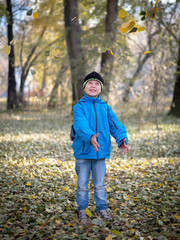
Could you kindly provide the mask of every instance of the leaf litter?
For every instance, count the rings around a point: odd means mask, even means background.
[[[113,218],[110,222],[103,220],[96,216],[93,195],[93,184],[91,179],[89,184],[90,194],[90,202],[88,212],[92,217],[83,222],[79,222],[76,212],[76,202],[75,197],[77,178],[74,171],[75,163],[69,137],[69,130],[72,120],[69,116],[65,118],[55,113],[26,113],[12,114],[2,113],[0,121],[0,187],[1,191],[0,206],[0,239],[7,239],[113,239],[178,239],[180,215],[178,206],[179,198],[179,149],[180,135],[179,123],[162,123],[160,127],[161,130],[159,134],[161,147],[161,156],[157,158],[157,150],[155,138],[156,132],[152,127],[148,127],[144,130],[138,131],[129,131],[129,137],[130,153],[126,157],[118,155],[116,143],[112,140],[112,151],[111,160],[107,160],[106,184],[108,200],[108,210]]]

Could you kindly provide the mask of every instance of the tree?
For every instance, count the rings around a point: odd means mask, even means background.
[[[79,23],[79,18],[78,1],[76,0],[64,0],[64,19],[66,36],[66,40],[69,58],[71,71],[72,91],[72,103],[73,105],[83,96],[82,81],[85,75],[86,64],[84,60],[83,51],[81,41],[81,29]]]
[[[20,63],[22,64],[21,79],[21,81],[19,95],[19,101],[20,103],[24,103],[24,87],[26,79],[30,69],[33,65],[42,52],[45,50],[45,47],[41,47],[39,51],[36,50],[41,46],[42,42],[42,39],[46,30],[48,26],[46,23],[45,23],[42,28],[37,40],[31,48],[24,64]],[[55,1],[52,1],[51,3],[51,7],[49,12],[49,16],[51,16],[53,13],[55,5]],[[50,46],[56,42],[59,38],[55,40],[48,44],[48,46]],[[23,48],[24,34],[23,35],[23,40],[21,46],[21,48]],[[21,55],[23,51],[21,49]],[[20,58],[22,58],[21,56]]]
[[[109,93],[110,87],[110,81],[112,73],[114,60],[114,54],[115,50],[113,46],[114,43],[116,39],[116,34],[117,28],[115,24],[116,24],[118,9],[118,0],[107,0],[107,12],[105,26],[105,39],[107,46],[112,46],[110,50],[109,49],[105,52],[102,53],[101,66],[101,71],[104,77],[105,81],[104,85],[103,96],[106,99],[104,100],[108,100]]]
[[[175,74],[176,78],[175,76],[175,83],[174,88],[173,97],[170,110],[169,113],[169,114],[174,116],[176,117],[180,117],[180,39],[179,41],[179,46],[178,55],[177,66],[177,70]]]
[[[17,96],[16,89],[15,70],[15,62],[14,47],[12,43],[11,47],[11,51],[8,57],[9,66],[8,71],[8,92],[7,105],[7,109],[13,109],[17,108]],[[14,37],[13,34],[13,20],[12,5],[11,0],[6,0],[7,8],[7,21],[8,23],[7,28],[8,42],[8,46]]]
[[[52,89],[50,98],[48,104],[48,108],[50,109],[55,108],[57,104],[58,92],[58,88],[61,83],[62,85],[62,77],[66,70],[67,70],[67,66],[66,64],[62,64],[62,65],[59,71],[58,70],[57,78],[54,85],[53,89]]]

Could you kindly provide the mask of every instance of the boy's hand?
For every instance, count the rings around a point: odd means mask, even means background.
[[[90,140],[90,141],[96,152],[100,149],[97,149],[100,147],[96,139],[99,135],[98,132],[97,134],[92,136]]]
[[[126,155],[127,151],[129,151],[129,149],[128,146],[126,145],[126,138],[123,141],[120,148],[117,150],[120,151],[120,154],[122,154],[124,150],[124,155]],[[121,149],[122,149],[122,150]],[[120,150],[121,150],[121,151]]]

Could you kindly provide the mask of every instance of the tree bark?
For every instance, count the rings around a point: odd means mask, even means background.
[[[170,110],[169,113],[169,115],[172,115],[176,117],[180,117],[180,39],[179,42],[179,46],[178,55],[177,68],[174,89],[173,97]]]
[[[105,81],[104,83],[103,94],[102,92],[103,97],[107,102],[109,97],[110,83],[111,77],[113,69],[114,58],[114,54],[115,50],[113,46],[113,44],[116,40],[116,32],[117,32],[115,24],[117,19],[118,11],[118,0],[107,0],[107,12],[106,19],[105,36],[106,44],[108,44],[109,51],[108,49],[105,53],[102,53],[101,66],[101,72],[103,76]],[[113,56],[110,51],[111,50],[113,53]]]
[[[8,73],[8,92],[7,105],[7,109],[16,109],[17,107],[17,96],[16,89],[15,70],[15,62],[14,47],[12,43],[11,47],[11,51],[8,57],[9,66]],[[8,44],[10,44],[10,42],[13,38],[13,17],[11,0],[6,0],[7,10],[7,18],[8,24],[7,28],[8,38]]]
[[[48,108],[51,109],[56,107],[58,99],[58,88],[59,86],[62,82],[62,77],[66,70],[67,70],[67,67],[64,63],[58,73],[57,78],[55,82],[54,86],[51,93],[51,96],[48,103]]]
[[[76,0],[64,0],[64,17],[66,36],[66,40],[69,58],[71,71],[72,91],[72,105],[74,105],[83,95],[83,89],[82,87],[83,79],[85,76],[85,68],[86,70],[85,64],[80,35],[81,37],[81,29],[79,23],[78,17],[79,13],[78,8],[78,1]]]

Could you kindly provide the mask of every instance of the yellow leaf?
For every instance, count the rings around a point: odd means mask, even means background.
[[[24,169],[23,173],[25,174],[26,172]]]
[[[180,215],[175,215],[177,216],[173,216],[178,220],[180,219]]]
[[[113,55],[112,49],[111,51],[108,47],[109,52],[110,50],[111,55]]]
[[[138,27],[138,32],[143,31],[146,29],[145,27],[141,26]]]
[[[126,200],[129,200],[130,198],[130,196],[128,194]]]
[[[68,191],[68,188],[67,187],[63,187],[62,190],[64,191]]]
[[[112,188],[110,187],[105,190],[108,192],[112,191]]]
[[[3,46],[2,51],[3,53],[8,56],[9,55],[11,50],[11,46],[8,45],[4,47]]]
[[[112,238],[113,240],[112,235],[107,235],[109,236],[104,239],[107,240],[112,240]]]
[[[120,235],[121,233],[117,230],[111,230],[112,233],[116,235]]]
[[[126,14],[126,11],[122,8],[119,12],[118,17],[121,19],[125,18]]]
[[[26,207],[23,208],[25,212],[27,209]]]
[[[152,52],[150,51],[145,51],[144,54],[148,54]]]
[[[129,20],[131,21],[126,22],[121,25],[120,30],[122,33],[126,33],[130,31],[135,25],[136,24],[134,20]]]
[[[15,37],[10,41],[10,45],[12,45],[14,43],[15,39]]]
[[[70,224],[68,225],[73,227],[75,225],[71,223],[68,223]]]
[[[29,182],[25,185],[27,186],[31,186],[31,183]]]
[[[33,17],[37,19],[38,17],[39,19],[39,15],[38,11],[37,11],[33,13]]]
[[[90,217],[92,217],[92,214],[88,208],[86,208],[86,214]]]

